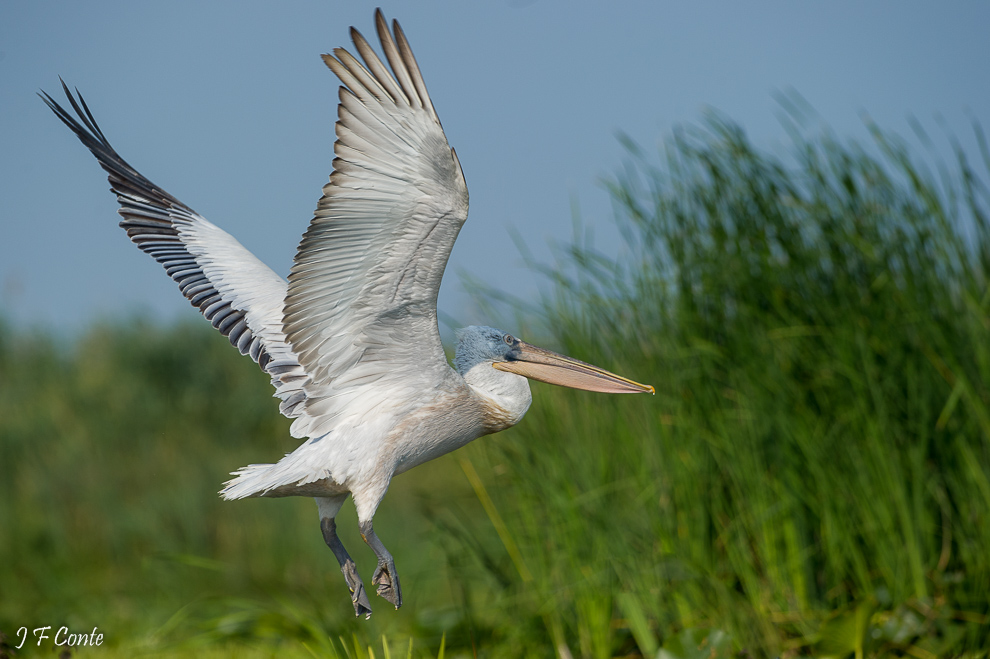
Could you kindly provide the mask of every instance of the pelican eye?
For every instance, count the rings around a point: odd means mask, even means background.
[[[503,338],[504,342],[508,345],[512,345],[515,341],[514,337],[510,334],[506,334]]]

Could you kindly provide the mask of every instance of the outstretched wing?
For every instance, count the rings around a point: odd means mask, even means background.
[[[468,212],[468,194],[461,167],[445,136],[408,43],[398,23],[393,20],[394,38],[380,10],[376,12],[377,31],[391,74],[359,32],[351,28],[353,42],[364,64],[340,47],[323,59],[341,81],[332,174],[298,251],[289,278],[283,324],[288,341],[310,379],[304,386],[306,414],[293,423],[293,435],[316,437],[331,429],[342,412],[354,413],[357,399],[366,411],[389,398],[437,386],[449,371],[440,341],[436,310],[437,294],[450,251]]]
[[[278,397],[282,399],[281,410],[286,416],[295,417],[302,413],[304,372],[288,343],[282,329],[282,308],[288,284],[231,236],[155,185],[124,161],[110,145],[81,96],[75,99],[63,81],[63,89],[75,114],[68,112],[46,93],[40,94],[45,102],[95,156],[104,170],[120,205],[118,212],[123,218],[120,225],[136,245],[163,265],[167,273],[178,285],[183,295],[243,354],[248,355],[271,376]]]

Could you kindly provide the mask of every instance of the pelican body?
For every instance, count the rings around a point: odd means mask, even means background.
[[[371,616],[371,605],[356,566],[336,535],[335,517],[348,496],[354,499],[361,535],[379,559],[372,581],[379,593],[398,609],[403,598],[393,559],[374,531],[372,520],[393,476],[519,422],[532,402],[528,379],[605,393],[653,392],[653,388],[530,344],[492,327],[469,327],[459,332],[453,369],[447,361],[439,336],[436,306],[438,290],[450,251],[468,212],[468,192],[458,158],[448,144],[408,42],[396,21],[390,29],[379,9],[375,15],[377,32],[390,71],[359,32],[351,28],[352,40],[364,64],[341,47],[322,59],[341,81],[332,174],[298,250],[287,281],[268,268],[235,239],[141,175],[114,151],[81,96],[62,84],[73,113],[42,92],[42,99],[90,150],[108,174],[129,239],[163,266],[183,294],[242,354],[250,356],[271,379],[282,413],[293,420],[290,432],[303,443],[274,464],[254,464],[238,470],[219,493],[224,498],[307,496],[316,499],[323,537],[340,564],[357,615]]]

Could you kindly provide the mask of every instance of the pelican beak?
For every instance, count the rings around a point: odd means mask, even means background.
[[[516,339],[512,349],[506,356],[507,361],[493,363],[494,368],[524,376],[530,379],[571,388],[606,393],[656,393],[653,386],[640,384],[595,366],[524,342]]]

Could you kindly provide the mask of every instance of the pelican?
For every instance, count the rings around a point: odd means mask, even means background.
[[[194,307],[242,353],[250,356],[271,379],[282,414],[293,420],[289,433],[303,443],[274,464],[253,464],[235,471],[219,493],[226,500],[256,497],[308,496],[316,499],[323,538],[340,565],[357,616],[371,616],[371,605],[355,564],[337,536],[335,517],[348,496],[354,499],[361,536],[379,559],[372,580],[378,594],[398,608],[403,600],[394,560],[373,529],[373,518],[393,476],[519,422],[532,402],[528,379],[584,390],[609,393],[655,392],[652,388],[572,358],[527,343],[501,330],[477,325],[460,330],[452,369],[441,345],[437,317],[437,294],[451,249],[468,213],[468,191],[457,155],[449,145],[408,42],[396,20],[390,29],[380,9],[375,12],[376,29],[388,68],[356,28],[349,33],[363,63],[342,47],[322,59],[341,82],[332,172],[296,254],[286,282],[235,239],[139,173],[111,147],[81,95],[62,83],[72,114],[43,91],[42,99],[90,150],[107,173],[128,238],[162,265]]]

